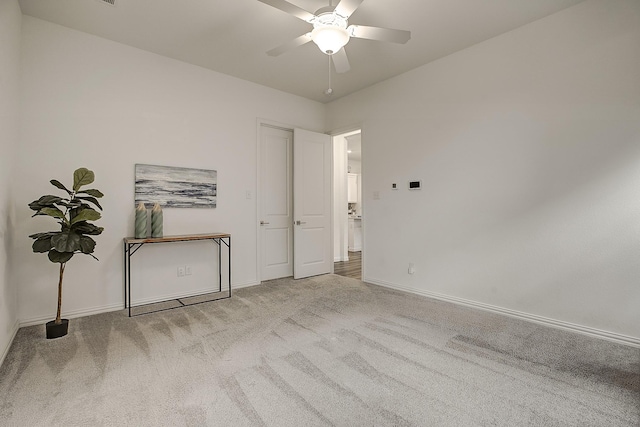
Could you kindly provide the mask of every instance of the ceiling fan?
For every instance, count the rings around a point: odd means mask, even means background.
[[[348,25],[348,19],[364,0],[342,0],[335,6],[330,5],[319,9],[313,14],[284,0],[257,0],[263,3],[267,4],[292,15],[313,25],[313,30],[267,52],[271,56],[277,56],[292,49],[312,41],[326,54],[331,56],[337,73],[344,73],[350,70],[350,65],[344,47],[352,37],[405,44],[411,37],[410,31],[399,30],[368,26],[356,25]]]

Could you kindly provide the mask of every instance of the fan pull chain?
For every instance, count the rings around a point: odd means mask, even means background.
[[[331,96],[333,92],[331,80],[331,74],[332,76],[331,67],[331,56],[329,55],[327,55],[328,59],[328,67],[329,65],[328,72],[329,72],[328,76],[328,80],[329,84],[328,89],[325,90],[324,94],[327,96]]]

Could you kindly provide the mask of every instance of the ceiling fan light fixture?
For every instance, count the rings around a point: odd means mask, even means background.
[[[348,20],[338,15],[333,11],[321,12],[325,9],[320,9],[313,23],[314,28],[311,34],[311,38],[324,54],[331,55],[336,53],[348,43],[351,35],[347,28],[348,24]]]
[[[313,41],[320,49],[320,50],[326,54],[331,55],[337,52],[348,43],[350,36],[347,30],[334,25],[318,26],[311,31],[311,37]]]

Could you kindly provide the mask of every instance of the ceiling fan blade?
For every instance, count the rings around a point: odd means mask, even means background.
[[[341,0],[339,4],[335,7],[335,13],[345,18],[349,18],[354,11],[359,7],[363,0]]]
[[[315,15],[307,11],[284,0],[257,0],[266,4],[276,8],[290,14],[304,21],[309,22],[315,18]]]
[[[278,56],[288,51],[297,47],[305,44],[313,40],[311,38],[311,33],[307,33],[302,35],[280,46],[270,50],[266,53],[270,56]]]
[[[337,52],[331,56],[335,69],[337,73],[344,73],[350,70],[350,66],[348,58],[344,47]]]
[[[411,31],[389,29],[378,27],[365,26],[357,25],[352,25],[347,29],[353,37],[374,40],[405,44],[411,37]]]

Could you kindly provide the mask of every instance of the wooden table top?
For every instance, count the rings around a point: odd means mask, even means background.
[[[208,240],[222,238],[229,238],[232,236],[227,233],[221,233],[217,232],[215,233],[198,234],[182,235],[178,235],[158,237],[141,238],[129,237],[124,237],[124,242],[131,244],[154,243],[170,242],[187,241]]]

